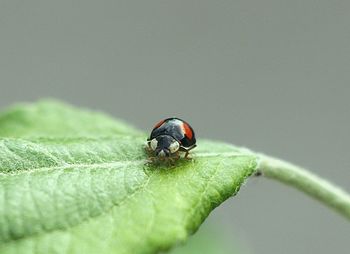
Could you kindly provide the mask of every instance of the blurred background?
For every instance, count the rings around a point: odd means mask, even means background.
[[[189,121],[195,129],[198,137],[222,140],[281,158],[306,167],[350,191],[350,158],[349,153],[350,131],[350,1],[346,0],[262,0],[211,1],[207,0],[117,1],[36,1],[0,0],[0,105],[1,109],[20,101],[32,101],[46,97],[58,98],[76,105],[100,110],[125,120],[147,131],[161,118],[175,115]],[[247,182],[236,198],[230,199],[212,213],[197,236],[205,235],[200,245],[217,243],[212,253],[218,253],[221,245],[221,253],[233,253],[235,249],[242,253],[292,253],[349,253],[350,225],[344,218],[296,190],[264,178],[254,178]],[[199,253],[195,246],[191,251],[183,246],[176,253]]]

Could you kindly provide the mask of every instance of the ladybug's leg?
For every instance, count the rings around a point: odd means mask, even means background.
[[[170,157],[167,161],[170,165],[174,166],[175,164],[176,158],[174,157]]]
[[[192,159],[188,157],[190,150],[191,150],[197,146],[195,145],[189,148],[183,148],[186,153],[184,157],[186,159]]]
[[[148,157],[147,162],[146,160],[146,164],[154,164],[152,163],[156,162],[156,157]]]
[[[190,150],[186,150],[186,152],[184,158],[187,159],[188,159],[189,151]]]
[[[191,159],[189,156],[189,151],[192,149],[184,149],[185,154],[184,158],[187,159]]]

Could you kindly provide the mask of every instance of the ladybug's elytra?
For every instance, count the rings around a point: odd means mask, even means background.
[[[186,122],[178,118],[172,117],[163,120],[157,123],[153,129],[148,140],[148,146],[157,156],[162,157],[169,157],[175,154],[175,155],[179,157],[179,151],[186,152],[185,157],[186,159],[190,150],[196,147],[196,143],[195,134],[191,126]]]

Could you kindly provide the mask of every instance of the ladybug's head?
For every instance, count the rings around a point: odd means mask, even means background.
[[[160,157],[168,157],[179,150],[180,146],[179,142],[171,136],[167,135],[161,135],[152,139],[149,144],[151,149],[155,152],[156,155]]]

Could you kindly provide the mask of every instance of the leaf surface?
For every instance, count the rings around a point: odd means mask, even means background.
[[[254,154],[227,144],[202,140],[198,140],[198,146],[194,151],[192,160],[181,159],[174,165],[156,165],[148,164],[145,149],[146,135],[125,123],[111,118],[103,114],[82,110],[57,102],[46,101],[33,104],[21,105],[4,112],[0,117],[0,253],[121,253],[157,253],[183,241],[198,228],[211,211],[225,200],[238,192],[239,188],[249,175],[253,173],[257,166],[257,160]]]

